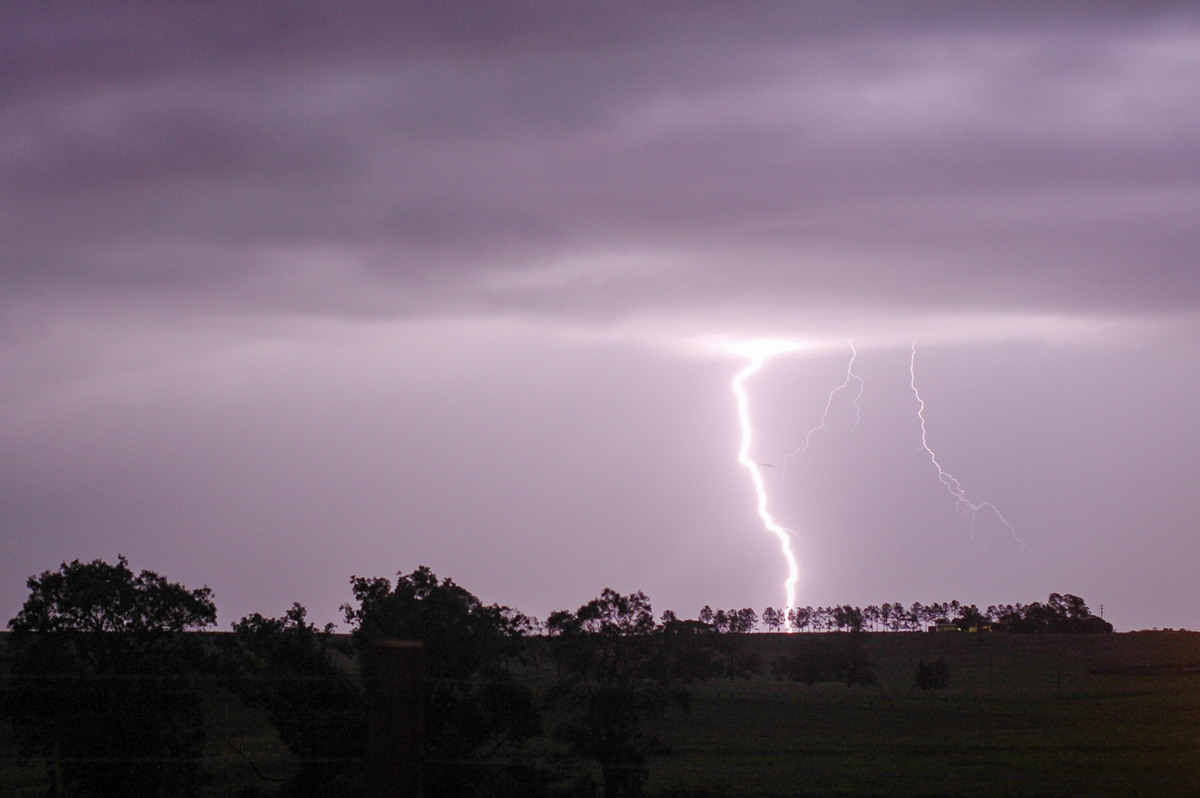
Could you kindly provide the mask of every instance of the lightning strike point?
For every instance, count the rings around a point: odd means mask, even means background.
[[[732,387],[736,396],[741,430],[741,441],[738,453],[738,462],[750,472],[757,498],[757,512],[766,530],[777,537],[788,568],[788,576],[784,584],[786,603],[785,618],[795,606],[796,587],[799,577],[799,568],[791,546],[791,537],[796,533],[774,521],[768,509],[764,480],[758,464],[749,455],[752,436],[748,396],[744,386],[745,381],[762,367],[765,361],[777,355],[800,348],[800,344],[788,341],[766,340],[749,342],[728,347],[732,352],[750,358],[750,363],[733,378]],[[790,619],[785,627],[791,632]]]

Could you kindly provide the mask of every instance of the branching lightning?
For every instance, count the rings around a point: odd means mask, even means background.
[[[823,413],[818,424],[808,431],[803,445],[784,456],[784,471],[785,475],[788,460],[809,449],[813,435],[824,428],[836,394],[848,387],[853,380],[858,382],[858,391],[854,398],[855,420],[854,428],[856,430],[861,420],[860,402],[865,388],[864,380],[853,371],[857,351],[852,341],[848,340],[851,354],[843,382],[830,391]]]
[[[799,579],[799,568],[791,546],[791,530],[778,524],[768,511],[766,490],[761,470],[758,465],[749,455],[752,436],[752,429],[749,416],[749,401],[744,385],[745,381],[760,368],[767,359],[776,355],[799,348],[799,344],[786,341],[759,341],[737,346],[732,350],[750,358],[750,363],[733,378],[732,387],[737,399],[741,431],[741,442],[738,452],[738,462],[750,472],[757,497],[757,512],[765,528],[778,538],[788,569],[788,575],[784,585],[787,616],[795,605],[796,585]]]
[[[938,472],[939,479],[956,501],[956,508],[962,513],[970,516],[973,536],[978,512],[985,509],[991,511],[1009,532],[1022,550],[1027,550],[1026,544],[1016,535],[1015,530],[996,506],[989,502],[973,502],[969,500],[958,479],[949,473],[942,467],[928,441],[925,414],[925,403],[917,389],[915,365],[916,353],[916,341],[911,346],[910,361],[910,386],[918,405],[917,415],[920,423],[921,443],[931,462]]]
[[[787,612],[795,607],[799,568],[790,542],[794,532],[775,521],[769,511],[765,484],[760,464],[749,456],[753,436],[749,410],[749,401],[745,383],[771,357],[801,348],[797,342],[778,340],[764,340],[744,343],[728,347],[729,351],[749,359],[749,363],[732,379],[732,388],[736,396],[741,432],[738,461],[750,473],[757,499],[757,512],[764,528],[778,539],[787,567],[788,574],[784,584]],[[914,341],[910,355],[910,387],[918,405],[917,415],[920,425],[921,445],[938,474],[939,479],[954,499],[958,512],[970,516],[973,536],[978,513],[985,511],[992,513],[1007,530],[1024,552],[1028,550],[1008,521],[996,506],[989,502],[973,502],[967,496],[958,479],[943,468],[929,442],[925,414],[926,405],[918,390],[916,378],[916,345]],[[785,468],[788,459],[809,449],[814,435],[825,427],[836,395],[857,381],[858,391],[853,400],[857,427],[861,416],[859,404],[865,388],[864,379],[853,371],[857,352],[852,341],[848,341],[851,353],[843,381],[830,392],[820,422],[808,431],[803,445],[784,457]],[[789,620],[786,628],[791,631]]]

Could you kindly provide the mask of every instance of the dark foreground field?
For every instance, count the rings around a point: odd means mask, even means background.
[[[756,653],[766,672],[748,679],[716,679],[693,686],[691,713],[662,720],[656,730],[673,752],[654,761],[648,792],[653,795],[712,796],[884,795],[1007,796],[1200,796],[1200,632],[1140,632],[1104,635],[1052,635],[891,633],[864,635],[865,649],[880,684],[870,687],[777,680],[768,674],[771,661],[822,636],[838,644],[846,635],[751,635],[742,640],[746,651]],[[269,791],[293,765],[265,718],[215,689],[210,697],[205,796],[236,796],[247,790]],[[45,765],[16,762],[10,728],[0,722],[0,796],[45,795]],[[950,678],[949,689],[924,691],[912,688],[919,661],[946,660]],[[533,684],[547,681],[546,671],[525,674]]]
[[[674,756],[661,760],[652,780],[655,788],[708,786],[714,795],[766,796],[785,795],[1135,796],[1200,795],[1200,665],[1200,633],[1144,632],[1107,635],[871,634],[866,645],[881,684],[868,688],[830,684],[804,685],[765,678],[712,682],[697,690],[690,719],[665,733],[674,746]],[[946,659],[952,684],[946,691],[912,690],[919,660]],[[789,644],[779,636],[758,635],[752,642],[766,650]]]

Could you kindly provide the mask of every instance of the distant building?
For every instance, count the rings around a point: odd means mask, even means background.
[[[928,632],[951,632],[964,631],[970,633],[974,633],[996,631],[1002,631],[1006,628],[1001,624],[994,624],[981,620],[970,621],[968,626],[960,626],[959,623],[968,623],[967,621],[957,622],[938,622],[928,627]]]

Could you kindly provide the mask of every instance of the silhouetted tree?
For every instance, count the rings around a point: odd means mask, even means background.
[[[724,633],[729,631],[730,617],[727,611],[723,609],[719,609],[715,611],[711,624],[714,630],[719,633]]]
[[[1045,604],[1035,602],[1029,605],[1018,605],[1006,609],[1000,620],[1009,631],[1024,633],[1054,632],[1059,633],[1101,633],[1114,631],[1112,625],[1103,619],[1093,615],[1080,597],[1069,594],[1052,593]]]
[[[257,613],[243,618],[233,626],[239,647],[232,686],[250,704],[264,708],[283,741],[299,761],[299,770],[280,794],[315,798],[362,795],[363,789],[360,761],[365,752],[366,704],[361,685],[350,678],[344,669],[334,663],[329,646],[331,627],[320,630],[306,622],[306,609],[297,603],[280,618],[266,618]]]
[[[907,626],[908,620],[907,612],[903,606],[898,602],[894,602],[892,605],[891,615],[892,619],[891,631],[899,631]]]
[[[834,608],[833,614],[836,627],[840,630],[847,629],[851,631],[862,631],[864,624],[864,615],[861,609],[847,605]]]
[[[745,608],[738,610],[730,610],[727,615],[728,619],[728,631],[733,633],[744,634],[752,632],[757,627],[758,619],[757,613],[751,608]]]
[[[915,631],[933,623],[953,623],[961,629],[1003,628],[1021,632],[1055,631],[1060,632],[1097,632],[1112,631],[1111,625],[1091,614],[1083,600],[1076,595],[1053,593],[1045,603],[992,605],[982,612],[975,604],[964,605],[959,601],[921,603],[916,601],[908,608],[897,602],[862,608],[846,605],[791,608],[785,614],[768,607],[762,618],[769,630],[786,622],[799,631],[850,631],[882,628],[891,631]],[[719,631],[741,630],[739,614],[747,611],[713,611],[706,605],[700,617],[709,617]],[[774,622],[769,614],[774,612]]]
[[[810,628],[814,617],[814,610],[810,607],[798,607],[790,609],[790,619],[793,626],[800,631],[805,631]]]
[[[770,632],[778,632],[785,622],[784,614],[772,607],[768,606],[763,612],[761,617],[764,624]]]
[[[500,611],[504,641],[501,647],[501,662],[505,670],[516,664],[526,664],[538,668],[542,660],[543,647],[539,645],[541,636],[545,630],[544,624],[537,618],[508,607],[501,607]]]
[[[647,722],[674,706],[686,708],[687,692],[670,685],[670,669],[664,667],[666,633],[655,628],[650,603],[643,592],[623,595],[606,588],[601,596],[580,607],[575,613],[564,611],[552,613],[548,622],[552,628],[552,654],[561,665],[561,678],[552,696],[567,708],[567,716],[556,731],[577,756],[596,761],[601,769],[605,798],[641,796],[650,756],[666,752],[660,741],[646,730]]]
[[[199,773],[196,760],[205,744],[198,677],[209,665],[209,656],[198,639],[183,633],[214,625],[216,613],[209,588],[189,589],[148,570],[133,574],[122,555],[114,565],[103,561],[63,563],[57,571],[46,571],[26,581],[30,594],[19,614],[10,621],[9,645],[13,654],[11,688],[5,710],[11,719],[21,755],[48,760],[52,795],[145,796],[186,796],[196,793]]]
[[[959,607],[954,622],[959,629],[965,631],[973,629],[983,630],[988,626],[989,622],[988,618],[980,611],[976,605],[972,604],[964,607]]]
[[[718,637],[710,626],[699,620],[682,620],[674,617],[660,626],[661,646],[659,660],[661,667],[660,683],[679,682],[690,683],[709,679],[719,674],[722,664],[716,657],[716,647],[715,642]]]
[[[449,579],[440,580],[429,568],[422,566],[407,576],[398,573],[394,587],[388,579],[352,577],[352,590],[358,606],[342,605],[346,621],[353,626],[352,636],[368,679],[374,666],[371,656],[374,644],[389,639],[424,641],[425,699],[426,794],[432,798],[442,796],[536,794],[541,788],[540,775],[519,756],[522,743],[541,731],[541,717],[530,689],[516,682],[502,666],[514,628],[511,614],[505,607],[483,604],[478,598]]]
[[[890,629],[893,610],[891,605],[885,602],[878,607],[878,617],[885,629]]]

